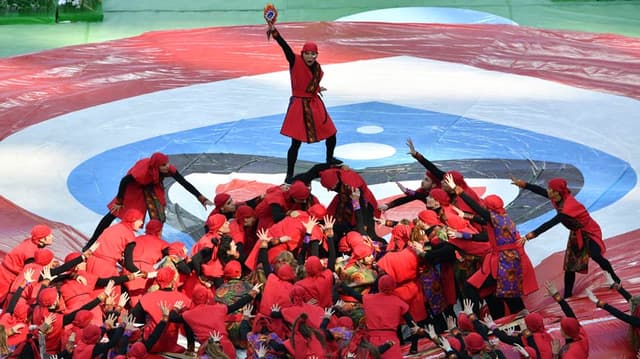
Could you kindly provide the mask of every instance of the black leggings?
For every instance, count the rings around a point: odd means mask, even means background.
[[[609,273],[612,277],[615,282],[620,282],[620,278],[616,274],[613,269],[611,263],[604,257],[602,255],[600,246],[596,243],[592,241],[584,244],[589,246],[588,250],[590,258],[596,262],[600,267],[603,270]],[[566,271],[564,277],[564,298],[568,298],[572,296],[572,293],[575,281],[575,272],[570,271]]]
[[[301,146],[302,142],[298,140],[292,138],[290,147],[287,153],[287,165],[286,180],[287,182],[291,180],[294,174],[295,167],[295,163],[297,162],[298,153]],[[326,163],[331,163],[334,156],[334,151],[336,146],[337,140],[335,133],[334,135],[330,137],[325,140],[326,150]]]

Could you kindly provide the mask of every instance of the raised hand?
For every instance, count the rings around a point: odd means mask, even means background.
[[[260,290],[263,285],[263,283],[256,283],[252,288],[250,291],[250,294],[254,293],[253,294],[254,296],[260,293]]]
[[[271,307],[271,312],[280,312],[281,308],[279,305],[280,304],[274,303]]]
[[[437,335],[434,327],[432,324],[428,324],[428,325],[426,328],[426,332],[428,336],[431,340],[435,340],[437,337]]]
[[[403,193],[406,193],[407,188],[402,184],[398,181],[395,182],[395,183],[398,187]]]
[[[520,354],[526,358],[530,357],[529,356],[525,349],[519,344],[515,343],[513,347],[514,351]]]
[[[10,333],[7,335],[17,334],[21,333],[22,329],[27,325],[24,323],[18,323],[10,328]]]
[[[165,301],[160,301],[159,303],[158,301],[159,310],[160,308],[163,317],[168,317],[170,312],[170,309],[168,303]]]
[[[450,188],[451,191],[455,191],[455,190],[457,186],[451,174],[446,174],[444,177],[443,182],[446,186],[446,187]]]
[[[488,327],[492,329],[497,327],[496,323],[495,322],[490,314],[486,314],[482,322]]]
[[[259,359],[260,358],[265,358],[266,355],[268,351],[267,347],[263,346],[262,343],[261,343],[255,351],[255,352]]]
[[[120,294],[118,301],[118,307],[123,308],[125,307],[130,298],[127,292],[124,292]]]
[[[351,192],[350,196],[353,201],[355,201],[359,200],[361,193],[360,194],[360,189],[356,187],[351,187]]]
[[[515,178],[514,176],[510,176],[511,180],[511,184],[515,185],[520,188],[524,188],[526,185],[526,181],[525,181],[521,179]]]
[[[331,307],[326,307],[328,308],[324,308],[324,311],[323,318],[327,318],[328,319],[332,317],[335,312]]]
[[[456,320],[453,316],[446,316],[446,318],[447,330],[450,331],[455,328],[457,327]]]
[[[105,327],[109,330],[115,327],[115,323],[118,318],[118,314],[114,313],[112,313],[108,315],[104,321]]]
[[[28,268],[23,272],[23,276],[25,283],[27,285],[33,282],[33,277],[34,271],[32,268]]]
[[[406,141],[406,145],[408,146],[409,150],[409,152],[408,152],[411,156],[415,156],[417,152],[415,148],[414,144],[411,138],[408,138]]]
[[[438,345],[446,352],[448,352],[452,350],[452,348],[449,342],[446,337],[442,336],[440,336],[439,339],[440,344]]]
[[[209,333],[210,334],[210,338],[213,342],[218,343],[221,341],[222,337],[221,333],[219,331],[215,330],[214,331]]]
[[[253,305],[250,304],[246,304],[242,309],[243,318],[247,319],[247,320],[255,316],[252,314],[254,308]]]
[[[126,331],[134,331],[139,329],[135,326],[135,319],[133,315],[127,315],[124,320],[125,328]]]
[[[504,331],[507,335],[512,336],[514,336],[515,332],[515,330],[514,326],[510,326],[506,328],[505,327]]]
[[[342,299],[338,299],[334,305],[334,307],[339,308],[343,308],[345,304],[345,303]]]
[[[379,211],[383,212],[388,210],[388,205],[386,204],[382,204],[378,206],[378,210],[381,210]]]
[[[174,304],[173,309],[178,312],[185,308],[185,305],[183,301],[181,300],[177,300]]]
[[[113,292],[115,286],[115,282],[113,280],[109,280],[107,284],[104,288],[104,293],[106,296],[110,296]]]
[[[474,303],[470,300],[472,299],[464,299],[463,302],[463,312],[469,316],[473,314],[473,309]]]
[[[335,223],[335,219],[333,216],[329,215],[325,215],[324,218],[324,224],[323,229],[325,233],[328,237],[332,237],[334,233],[333,232],[333,228]]]
[[[610,273],[605,271],[604,274],[605,278],[605,282],[608,287],[617,289],[621,287],[623,287],[622,286],[621,282],[617,282],[615,281]]]
[[[315,217],[311,216],[310,216],[308,221],[302,223],[307,233],[311,234],[313,230],[313,229],[318,223],[317,219]]]
[[[43,280],[51,281],[57,277],[57,275],[51,275],[51,268],[50,266],[46,266],[42,268],[41,277],[42,275]]]
[[[54,322],[56,321],[56,317],[55,313],[49,313],[44,319],[44,324],[50,327],[51,327]]]

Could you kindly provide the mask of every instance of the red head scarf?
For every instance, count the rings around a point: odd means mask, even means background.
[[[293,283],[295,280],[295,274],[293,269],[290,265],[285,263],[285,264],[280,265],[278,269],[277,270],[276,275],[282,280],[287,281]]]
[[[235,217],[239,224],[244,224],[244,220],[247,218],[254,217],[256,216],[255,211],[254,209],[246,205],[240,205],[236,210]]]
[[[488,195],[484,200],[486,207],[491,211],[500,215],[504,215],[506,213],[504,207],[504,203],[502,199],[497,195]]]
[[[533,312],[525,316],[524,320],[527,327],[531,332],[539,332],[544,331],[545,328],[542,315],[536,312]]]
[[[318,53],[318,47],[316,43],[312,42],[306,42],[303,46],[301,52],[302,53],[309,51],[311,52]]]
[[[155,219],[151,219],[147,224],[145,228],[145,233],[150,235],[154,235],[157,236],[162,231],[163,227],[163,223],[159,220]]]
[[[138,183],[145,185],[152,184],[156,184],[160,182],[160,176],[159,167],[169,162],[169,157],[163,153],[155,152],[151,157],[140,160],[131,168],[129,172]]]
[[[468,186],[468,185],[464,179],[464,177],[460,172],[456,171],[450,171],[446,174],[450,174],[451,175],[453,179],[455,184],[458,186],[460,186],[466,189]]]
[[[450,205],[450,198],[448,194],[443,190],[440,188],[434,188],[430,190],[429,195],[433,198],[440,203],[441,206],[446,206]]]
[[[183,242],[172,242],[169,246],[167,251],[168,255],[175,255],[181,257],[185,256],[185,250],[186,248]]]
[[[320,173],[320,181],[322,186],[329,190],[334,190],[337,185],[339,181],[338,174],[338,170],[336,169],[327,169],[329,170],[325,170]]]
[[[121,218],[123,222],[132,223],[138,220],[143,220],[144,216],[139,210],[132,208],[125,210],[123,217]]]
[[[311,256],[307,258],[307,259],[304,266],[307,273],[307,275],[312,277],[317,275],[321,273],[323,269],[323,268],[322,264],[320,260],[317,256]]]
[[[485,347],[485,342],[481,335],[477,333],[473,332],[465,336],[464,340],[466,348],[471,354],[476,354],[482,351]]]
[[[204,304],[208,303],[210,299],[212,299],[213,296],[212,291],[202,285],[198,284],[194,287],[194,288],[192,292],[192,301],[194,305],[197,305]]]
[[[25,322],[27,319],[28,313],[30,308],[28,304],[26,302],[22,301],[18,301],[16,305],[15,306],[12,317],[17,322]]]
[[[290,293],[290,298],[292,303],[298,305],[303,303],[306,302],[312,298],[305,288],[299,285],[294,285],[291,290]]]
[[[442,224],[437,214],[432,210],[423,210],[418,214],[418,218],[423,222],[429,226],[429,227],[438,225],[439,226],[443,225]]]
[[[213,233],[213,234],[217,233],[219,229],[223,226],[227,219],[224,215],[217,213],[210,216],[209,216],[206,223],[209,230],[209,233]]]
[[[162,267],[157,273],[156,281],[161,288],[164,288],[169,286],[173,281],[176,273],[175,270],[170,267]]]
[[[398,224],[394,226],[391,232],[391,240],[386,250],[399,250],[403,249],[406,245],[410,238],[411,232],[411,226],[404,224]]]
[[[32,228],[31,233],[31,238],[32,242],[36,243],[41,239],[46,237],[52,233],[52,232],[51,228],[46,225],[45,225],[39,224],[41,225],[36,225]]]
[[[214,198],[214,203],[216,208],[220,208],[224,206],[228,201],[231,197],[229,194],[225,193],[218,193]]]
[[[288,191],[289,194],[293,199],[301,201],[305,200],[309,197],[310,193],[309,188],[301,181],[294,181],[292,185],[290,187]]]
[[[373,250],[371,246],[369,246],[364,243],[356,243],[352,248],[352,254],[351,258],[354,260],[358,260],[369,256],[373,254]]]
[[[224,277],[230,279],[236,279],[240,277],[242,273],[241,263],[236,260],[232,260],[225,264],[224,269]]]
[[[347,315],[346,315],[338,318],[338,325],[339,327],[343,327],[348,329],[353,330],[353,322],[352,318]]]
[[[548,186],[549,188],[555,191],[560,193],[560,194],[563,199],[566,195],[571,193],[567,185],[567,181],[565,179],[561,178],[554,178],[550,180],[549,179]]]
[[[79,328],[84,328],[88,326],[91,322],[93,318],[93,314],[91,311],[87,310],[81,310],[76,313],[76,314],[73,321],[73,325]]]
[[[325,206],[319,203],[312,205],[307,211],[309,215],[319,219],[323,218],[326,215],[327,211]]]
[[[95,325],[91,324],[83,328],[81,340],[85,343],[88,344],[96,344],[101,337],[102,336],[102,332],[101,328]]]
[[[457,319],[458,323],[458,327],[464,331],[469,332],[470,332],[474,331],[474,327],[472,322],[469,318],[468,315],[463,312],[459,312]]]
[[[461,343],[456,337],[450,336],[446,338],[447,339],[453,349],[459,352],[461,351],[462,347]]]
[[[81,256],[82,254],[79,252],[71,252],[64,258],[64,262],[69,262]]]
[[[40,291],[38,298],[38,300],[41,306],[46,307],[50,307],[54,305],[58,297],[58,293],[56,288],[52,287],[48,287]]]
[[[396,287],[396,283],[392,276],[386,275],[384,275],[378,279],[378,288],[381,293],[390,294],[394,291]]]
[[[580,335],[580,325],[577,319],[569,317],[566,317],[561,320],[561,328],[564,333],[564,334],[573,339],[578,339]]]
[[[54,256],[53,252],[47,249],[38,249],[35,253],[34,255],[34,259],[35,263],[39,265],[44,266],[48,265],[53,260]]]

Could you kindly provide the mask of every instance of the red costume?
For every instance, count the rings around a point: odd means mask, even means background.
[[[588,336],[584,329],[575,318],[566,317],[561,320],[561,329],[564,334],[572,339],[572,341],[565,344],[560,351],[560,358],[567,359],[579,359],[588,358],[589,350]]]
[[[531,333],[538,349],[540,353],[540,357],[538,359],[553,359],[552,344],[553,338],[546,331],[544,326],[543,317],[538,313],[534,312],[527,315],[524,320],[527,328]],[[528,343],[526,338],[523,334],[522,339],[523,343]]]
[[[154,265],[163,258],[162,250],[170,245],[159,237],[162,231],[163,223],[156,219],[151,219],[146,226],[146,234],[135,237],[135,246],[132,254],[134,265],[141,271],[146,273],[155,271]],[[136,278],[124,283],[128,290],[130,298],[130,306],[136,306],[139,296],[146,292],[147,283],[147,279],[143,278]]]
[[[291,266],[287,264],[283,264],[277,269],[276,273],[270,273],[265,283],[259,310],[260,313],[266,316],[270,316],[271,312],[271,306],[274,304],[278,304],[281,308],[285,308],[291,306],[290,296],[289,296],[295,280],[295,274]]]
[[[310,256],[305,263],[305,269],[308,275],[303,279],[299,280],[296,284],[306,289],[310,296],[312,298],[316,300],[318,305],[323,308],[330,307],[333,303],[332,299],[333,281],[333,272],[328,269],[324,269],[318,257]]]

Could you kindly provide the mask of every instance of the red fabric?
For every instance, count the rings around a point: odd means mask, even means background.
[[[161,232],[163,228],[163,222],[157,219],[152,219],[146,224],[145,228],[145,232],[146,234],[151,235],[158,236]]]
[[[410,238],[412,227],[409,225],[401,224],[397,224],[393,229],[391,233],[391,238],[387,247],[387,251],[396,251],[404,249],[406,245]]]
[[[228,308],[223,304],[217,303],[213,304],[205,304],[197,305],[181,314],[187,324],[190,326],[197,340],[202,344],[206,343],[211,333],[217,330],[222,337],[220,343],[225,354],[231,358],[236,358],[236,354],[235,349],[232,343],[229,339],[226,324],[226,320]]]
[[[569,193],[568,193],[563,196],[561,208],[555,201],[551,201],[551,203],[557,211],[573,218],[581,225],[580,229],[575,231],[579,248],[583,248],[583,233],[587,233],[590,239],[594,241],[601,249],[601,254],[604,255],[606,251],[605,245],[602,239],[602,232],[599,225],[590,215],[587,209]]]
[[[408,248],[406,248],[399,252],[393,252],[385,254],[378,262],[378,267],[382,269],[386,273],[393,277],[397,284],[413,280],[416,278],[418,267],[418,261],[415,252]]]
[[[575,335],[574,341],[565,345],[561,350],[561,358],[566,359],[577,359],[588,358],[589,354],[589,346],[588,337],[586,332],[583,327],[578,324],[579,328],[577,335],[574,331],[575,324],[571,321],[567,321],[567,324],[571,327],[572,335]],[[572,318],[564,318],[561,321],[561,326],[564,330],[563,322],[564,324],[565,319],[576,319]]]
[[[309,275],[296,283],[296,285],[302,286],[310,293],[311,297],[317,300],[318,307],[329,307],[333,304],[332,300],[333,278],[333,273],[329,269],[325,269],[315,275]]]
[[[0,317],[0,325],[4,325],[6,330],[9,329],[17,324],[25,324],[25,326],[29,326],[28,325],[26,314],[27,316],[26,310],[23,318],[19,318],[16,314],[17,306],[13,316],[8,313],[3,313]],[[25,328],[21,332],[7,337],[7,345],[11,347],[17,345],[22,342],[26,340],[28,332]],[[22,303],[23,308],[27,306],[26,304]]]
[[[147,352],[146,346],[141,342],[137,342],[133,344],[132,344],[128,351],[127,352],[127,357],[129,358],[138,359],[142,359],[147,358],[148,353]]]
[[[371,192],[363,178],[356,172],[350,169],[338,168],[331,168],[320,172],[321,180],[321,184],[326,188],[330,190],[345,190],[345,188],[357,188],[360,190],[361,198],[364,198],[365,202],[372,206],[374,209],[374,217],[380,217],[381,213],[378,207],[377,201],[373,193]],[[335,217],[338,207],[340,194],[336,194],[327,208],[327,213]],[[343,189],[336,189],[334,183],[338,177],[343,186]],[[355,226],[356,222],[354,213],[354,217],[350,219],[350,224]]]
[[[127,173],[132,175],[135,181],[131,183],[126,187],[122,202],[123,209],[135,209],[142,213],[146,213],[147,207],[143,192],[143,188],[151,185],[155,195],[162,206],[166,206],[166,200],[162,181],[163,175],[160,174],[158,167],[168,162],[168,157],[161,153],[154,153],[151,157],[142,159],[136,162]],[[171,176],[177,172],[176,168],[171,165],[166,176]],[[117,198],[114,198],[107,206],[110,210],[116,202]],[[119,217],[125,213],[121,209],[117,215]]]
[[[290,187],[288,191],[289,194],[293,199],[298,200],[304,200],[308,197],[310,193],[309,189],[305,183],[301,181],[294,181]]]
[[[273,224],[273,220],[271,210],[271,205],[276,204],[283,208],[284,212],[290,210],[284,192],[280,186],[274,186],[267,189],[265,193],[262,201],[260,201],[256,207],[255,211],[258,223],[258,229],[269,228]]]
[[[38,299],[39,304],[44,307],[49,307],[53,306],[56,302],[58,298],[58,292],[56,288],[52,287],[48,287],[42,290],[41,289]]]
[[[230,279],[235,279],[240,277],[242,273],[241,263],[236,260],[232,260],[228,262],[227,262],[224,267],[224,277]]]
[[[433,226],[440,226],[443,224],[442,223],[436,212],[432,210],[424,210],[420,212],[419,211],[418,217],[420,220],[430,227]]]
[[[324,309],[318,305],[316,305],[305,303],[301,303],[297,305],[292,305],[281,310],[284,320],[290,324],[293,324],[296,319],[303,313],[306,313],[308,316],[308,325],[314,328],[320,328],[323,318],[324,313]],[[329,327],[333,327],[338,322],[333,318],[333,325],[330,324]]]
[[[131,242],[135,240],[135,234],[125,222],[121,222],[107,228],[99,237],[97,241],[100,245],[93,254],[87,260],[87,271],[96,275],[101,278],[105,278],[119,275],[116,264],[121,260],[126,246]]]
[[[176,275],[176,271],[173,268],[169,267],[163,267],[157,272],[156,281],[160,287],[161,288],[165,288],[169,286],[174,280]]]
[[[31,231],[31,240],[35,243],[36,243],[41,239],[46,237],[52,233],[52,231],[50,227],[46,225],[40,224],[34,226]]]
[[[16,279],[17,275],[23,270],[25,265],[24,263],[28,258],[32,258],[38,248],[30,238],[23,241],[9,252],[4,258],[0,264],[0,299],[8,293],[12,282]]]
[[[288,216],[277,223],[272,225],[268,230],[269,237],[277,238],[287,236],[291,238],[288,242],[282,243],[268,249],[268,257],[269,263],[273,263],[274,259],[284,250],[294,251],[300,246],[304,237],[306,230],[302,224],[303,219],[305,222],[308,218],[307,212],[300,212],[299,216],[295,218]],[[257,266],[257,257],[259,250],[259,242],[254,244],[254,246],[245,261],[245,265],[252,270]],[[322,238],[322,232],[317,225],[313,230],[312,237],[315,238]]]
[[[396,283],[394,279],[389,275],[384,275],[378,279],[378,286],[379,290],[381,293],[390,294],[393,292],[396,287]]]
[[[158,304],[163,301],[167,303],[168,307],[172,308],[177,301],[182,301],[187,309],[191,306],[191,299],[179,292],[175,291],[161,290],[147,293],[140,298],[140,303],[147,314],[147,320],[143,332],[144,338],[147,339],[157,324],[162,319],[162,314]],[[160,338],[150,351],[155,353],[167,351],[170,352],[176,350],[179,331],[179,326],[175,323],[169,323]]]
[[[471,354],[476,354],[482,351],[486,347],[486,343],[480,334],[473,332],[465,336],[464,340],[467,351]]]
[[[270,273],[265,284],[259,308],[259,312],[269,317],[271,313],[271,306],[274,304],[279,304],[281,308],[285,308],[291,306],[289,294],[293,286],[293,279],[284,279],[273,273]],[[281,268],[286,266],[293,273],[289,265],[283,265]],[[278,273],[280,273],[279,269]]]
[[[32,323],[36,325],[40,325],[44,322],[44,318],[51,313],[55,314],[56,318],[51,327],[51,331],[45,335],[46,344],[46,348],[45,350],[47,354],[55,354],[62,350],[62,346],[61,339],[63,332],[63,314],[56,312],[50,312],[47,308],[40,306],[35,306],[33,313],[33,318]]]
[[[313,79],[313,73],[304,61],[301,55],[296,55],[293,65],[290,70],[292,94],[289,105],[280,133],[285,136],[293,138],[300,141],[309,143],[321,141],[335,134],[336,129],[331,118],[318,94],[320,89],[319,84],[323,76],[323,73],[319,63],[316,64],[318,73],[318,86],[313,86],[308,93],[307,88]],[[315,136],[310,138],[306,133],[303,115],[303,98],[308,99],[315,132]]]
[[[215,213],[207,218],[206,224],[208,228],[208,233],[213,234],[217,233],[218,231],[224,224],[227,220],[225,216],[223,214]]]
[[[218,193],[214,198],[214,203],[216,208],[220,208],[224,206],[229,200],[231,197],[229,194],[225,193]]]
[[[312,42],[305,42],[301,50],[301,53],[308,52],[318,53],[318,47],[316,43]]]
[[[168,243],[157,236],[157,232],[153,231],[153,234],[147,234],[139,236],[134,239],[135,243],[136,243],[132,255],[134,263],[139,270],[143,272],[151,272],[155,270],[154,265],[163,258],[162,250],[168,246]],[[147,286],[147,279],[143,278],[137,278],[124,283],[132,295],[132,292],[144,290]],[[151,223],[157,220],[153,220],[148,223]],[[147,232],[149,232],[148,226],[147,224]],[[135,305],[135,303],[130,304]]]
[[[434,188],[430,190],[429,195],[430,196],[434,199],[442,206],[446,206],[450,205],[451,201],[448,193],[447,193],[443,190],[440,188]]]
[[[388,351],[380,356],[384,359],[391,359],[402,358],[403,356],[400,350],[399,341],[396,332],[396,328],[404,322],[403,316],[409,309],[409,305],[395,295],[391,294],[378,293],[376,294],[368,294],[363,296],[363,307],[365,315],[365,321],[370,342],[375,346],[379,346],[390,340],[395,343]]]
[[[565,197],[567,195],[571,193],[571,192],[568,187],[568,185],[566,180],[562,178],[554,178],[548,181],[548,187],[553,190],[559,193],[561,197]]]
[[[505,214],[504,203],[501,197],[500,197],[496,195],[489,195],[484,198],[484,202],[487,208],[488,209],[493,212],[503,215]]]

